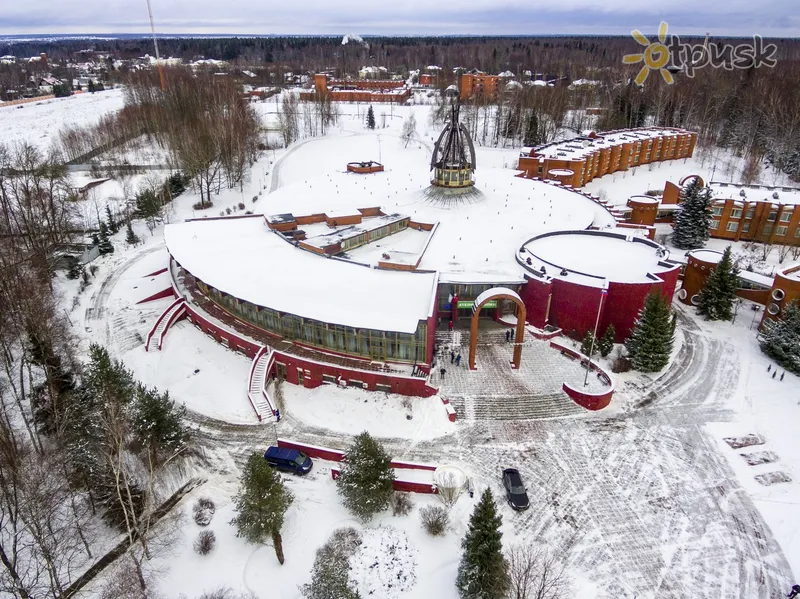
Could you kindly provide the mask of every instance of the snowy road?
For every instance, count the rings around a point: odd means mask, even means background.
[[[516,536],[538,538],[566,556],[569,564],[593,580],[608,598],[778,598],[792,575],[774,536],[703,428],[705,422],[725,420],[732,415],[723,405],[737,388],[739,355],[735,346],[709,337],[684,316],[680,320],[686,340],[671,370],[651,386],[637,408],[617,416],[530,421],[478,421],[460,426],[457,434],[440,440],[411,443],[406,439],[385,439],[390,454],[399,458],[457,464],[501,495],[499,470],[513,465],[521,470],[528,486],[533,509],[520,515],[504,508],[503,517],[512,523]],[[204,446],[204,465],[212,470],[228,471],[231,459],[240,462],[253,448],[272,442],[273,427],[232,425],[194,414],[190,417]],[[324,446],[345,447],[349,436],[305,425],[289,415],[278,426],[279,435]]]

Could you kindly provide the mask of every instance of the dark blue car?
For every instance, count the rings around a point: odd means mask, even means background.
[[[279,470],[291,472],[302,475],[306,474],[312,469],[313,463],[310,458],[298,450],[274,446],[270,446],[264,455],[264,458],[270,466],[277,468]]]

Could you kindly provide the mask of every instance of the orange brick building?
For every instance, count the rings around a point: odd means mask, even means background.
[[[776,274],[769,297],[769,302],[762,318],[762,326],[767,319],[775,319],[782,318],[783,313],[787,306],[793,302],[798,302],[800,305],[800,264],[796,264],[781,271]]]
[[[342,80],[330,79],[324,74],[314,74],[314,91],[300,92],[300,99],[306,101],[312,101],[326,96],[336,102],[403,103],[410,97],[410,91],[406,86],[404,81],[384,80]]]
[[[675,128],[638,128],[606,132],[599,134],[593,132],[588,135],[532,148],[523,148],[520,154],[518,169],[524,172],[519,176],[536,179],[556,179],[575,188],[579,188],[598,177],[653,162],[691,157],[696,144],[697,133]],[[564,171],[572,171],[571,177],[564,177]]]
[[[493,99],[497,97],[500,87],[501,77],[494,75],[488,75],[484,73],[479,73],[475,74],[469,73],[463,73],[461,79],[460,96],[461,100],[468,100],[474,97],[482,97],[488,99]]]
[[[710,235],[717,238],[729,239],[733,241],[754,241],[786,245],[800,245],[800,188],[753,185],[745,186],[713,181],[710,185],[714,197]]]

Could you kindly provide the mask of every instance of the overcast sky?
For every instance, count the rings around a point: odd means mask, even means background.
[[[753,35],[800,37],[800,0],[677,0],[632,2],[624,0],[397,0],[151,0],[157,31],[164,33],[303,34],[506,34],[627,34],[634,28],[653,33],[662,19],[669,24],[671,34]],[[149,31],[146,0],[38,0],[34,2],[16,2],[1,0],[0,34],[52,33],[133,33]]]

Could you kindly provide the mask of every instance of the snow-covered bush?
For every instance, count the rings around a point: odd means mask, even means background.
[[[431,536],[443,536],[449,524],[449,516],[446,508],[439,506],[426,506],[420,510],[420,516],[423,527]]]
[[[311,574],[311,582],[300,587],[301,594],[307,599],[356,599],[357,595],[348,585],[349,560],[361,543],[361,536],[355,528],[341,528],[334,531],[330,539],[321,547],[317,551]]]
[[[629,372],[632,368],[632,363],[621,347],[617,349],[611,364],[611,369],[613,373],[620,373]]]
[[[408,493],[400,492],[395,492],[392,496],[391,502],[392,512],[394,516],[403,516],[409,514],[413,508],[413,504]]]
[[[209,498],[201,496],[193,506],[193,518],[196,523],[201,526],[206,526],[210,523],[215,512],[215,503]]]
[[[194,543],[194,550],[201,555],[206,555],[212,551],[215,545],[216,539],[214,532],[206,530],[207,531],[201,531]]]

